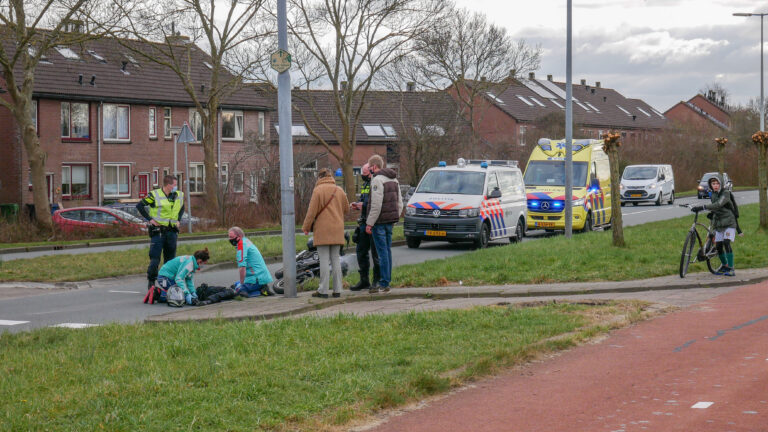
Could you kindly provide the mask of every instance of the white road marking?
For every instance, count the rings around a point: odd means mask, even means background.
[[[140,292],[136,291],[131,291],[113,290],[108,291],[111,293],[127,293],[136,294],[140,294]]]
[[[709,407],[715,403],[713,402],[697,402],[697,403],[691,406],[691,408],[696,409],[705,409]]]
[[[8,326],[12,326],[17,325],[29,323],[29,321],[22,321],[4,320],[0,320],[0,325]]]
[[[98,326],[98,324],[80,323],[59,323],[61,324],[54,325],[51,327],[67,328],[76,329],[80,329],[89,327]]]

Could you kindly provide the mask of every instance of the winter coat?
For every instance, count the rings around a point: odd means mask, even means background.
[[[349,204],[346,194],[342,188],[338,187],[332,177],[325,177],[319,179],[313,191],[308,210],[302,226],[304,231],[313,231],[314,245],[318,246],[325,245],[341,245],[345,244],[344,233],[344,216],[349,210]]]
[[[397,181],[395,171],[385,168],[378,171],[373,178],[371,185],[370,208],[367,218],[367,225],[372,226],[376,224],[389,224],[398,222],[401,213],[403,209],[403,203],[398,180]]]
[[[737,228],[737,220],[732,210],[731,201],[731,194],[729,191],[722,189],[718,192],[711,191],[711,204],[703,206],[713,214],[712,225],[714,230],[719,231],[723,231],[728,228]],[[720,180],[722,186],[722,180]]]

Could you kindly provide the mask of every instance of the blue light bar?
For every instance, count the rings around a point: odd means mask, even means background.
[[[528,203],[528,207],[535,208],[539,208],[540,206],[540,202],[536,200],[528,200],[527,205]]]
[[[559,201],[555,201],[554,203],[553,201],[553,207],[559,208],[563,206],[563,203]]]
[[[488,163],[487,162],[483,162],[480,164],[481,168],[486,168],[488,167]]]
[[[447,165],[448,164],[444,161],[439,161],[438,164],[439,167],[446,167]]]

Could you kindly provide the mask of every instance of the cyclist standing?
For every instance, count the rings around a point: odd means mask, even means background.
[[[735,276],[733,251],[731,243],[735,241],[738,226],[731,202],[731,194],[729,191],[722,189],[722,183],[718,175],[710,178],[708,182],[711,193],[711,204],[704,206],[695,206],[690,209],[694,212],[698,212],[705,209],[710,211],[712,215],[712,228],[715,232],[715,242],[719,258],[722,264],[715,274],[729,276]]]

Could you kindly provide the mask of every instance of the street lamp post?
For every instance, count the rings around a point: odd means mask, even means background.
[[[763,19],[768,13],[734,13],[733,16],[745,17],[758,16],[761,18],[761,36],[760,40],[761,44],[760,66],[760,131],[765,131],[765,110],[764,95],[763,62]]]

